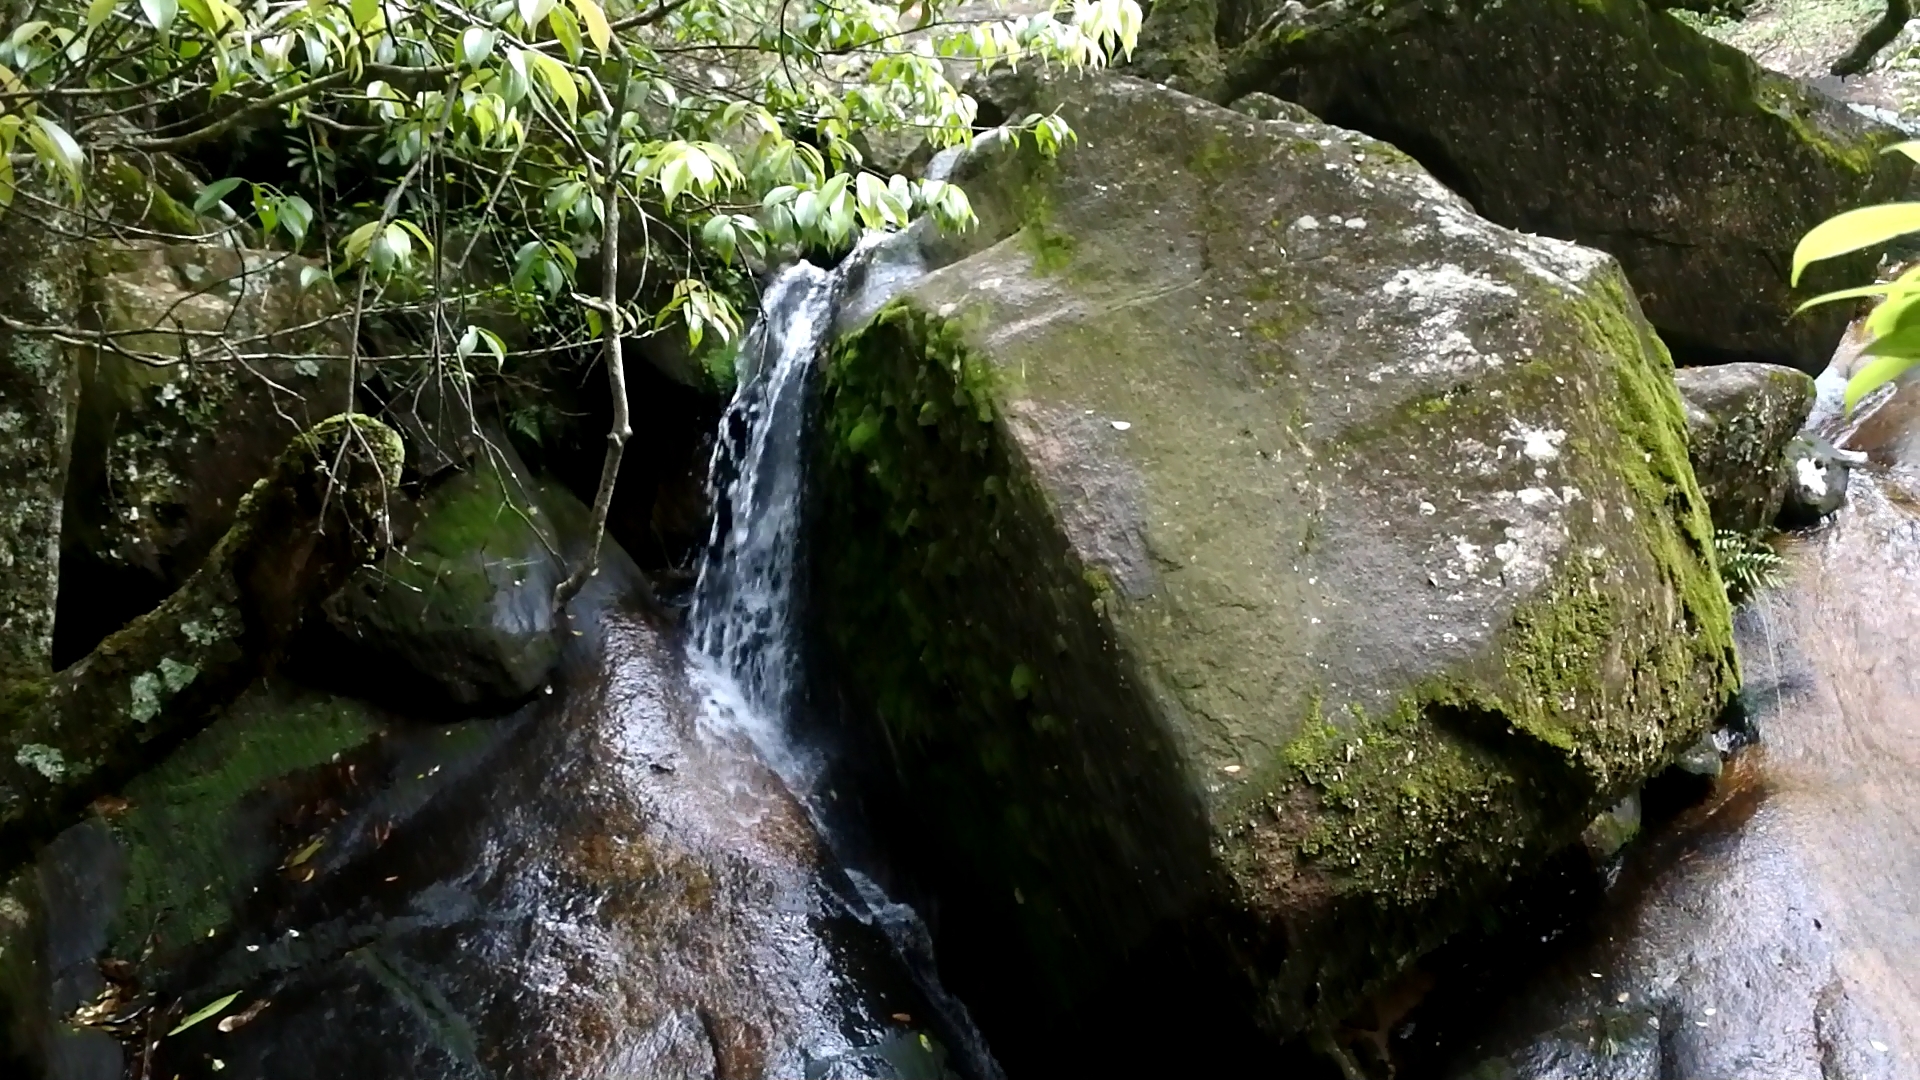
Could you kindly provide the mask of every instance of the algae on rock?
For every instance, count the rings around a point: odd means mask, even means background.
[[[994,969],[999,1021],[1040,1014],[1078,1029],[1128,1022],[1102,1010],[1160,981],[1163,966],[1215,972],[1212,984],[1279,1036],[1338,1019],[1374,983],[1433,946],[1515,873],[1561,845],[1705,732],[1736,684],[1728,608],[1710,558],[1711,526],[1690,466],[1670,359],[1607,255],[1489,225],[1394,148],[1329,126],[1252,118],[1126,77],[1004,82],[1007,111],[1067,110],[1080,138],[1055,161],[1003,161],[968,180],[981,205],[1010,207],[999,243],[931,274],[831,352],[817,485],[818,613],[857,709],[877,722],[945,910],[943,951],[961,985]]]
[[[387,516],[400,476],[404,448],[390,428],[363,416],[343,414],[296,436],[240,505],[232,526],[197,572],[159,606],[111,635],[88,655],[48,680],[44,692],[15,703],[0,728],[0,841],[9,847],[47,835],[83,802],[128,775],[146,746],[165,745],[190,733],[269,665],[311,608],[338,587],[352,569],[377,557],[390,540]]]
[[[1910,161],[1880,152],[1903,137],[1790,78],[1766,71],[1737,49],[1712,40],[1641,0],[1386,0],[1380,3],[1258,4],[1207,25],[1222,59],[1202,66],[1225,74],[1189,81],[1221,101],[1259,90],[1298,102],[1330,122],[1366,131],[1411,153],[1488,217],[1507,226],[1592,245],[1620,259],[1645,311],[1674,349],[1695,360],[1753,359],[1819,372],[1830,357],[1847,320],[1838,308],[1792,317],[1798,302],[1830,283],[1864,277],[1864,262],[1821,269],[1799,294],[1789,284],[1787,257],[1804,231],[1840,211],[1899,197],[1914,175]],[[1190,6],[1157,7],[1149,20],[1182,18]]]

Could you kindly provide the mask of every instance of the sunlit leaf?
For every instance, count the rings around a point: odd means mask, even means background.
[[[189,1015],[168,1032],[168,1037],[175,1036],[222,1012],[238,998],[239,994],[235,992],[218,999]]]
[[[140,7],[148,22],[155,29],[164,33],[170,28],[177,14],[177,0],[140,0]]]
[[[229,177],[210,184],[198,194],[193,204],[194,214],[206,214],[244,181],[238,177]]]
[[[1920,230],[1920,202],[1900,202],[1866,207],[1842,213],[1816,226],[1801,239],[1793,255],[1791,281],[1796,286],[1804,269],[1812,263],[1877,246],[1889,240]]]
[[[1886,147],[1882,152],[1883,154],[1900,153],[1915,161],[1920,163],[1920,140],[1908,140]]]
[[[572,5],[577,12],[589,38],[593,43],[597,51],[604,55],[608,53],[612,39],[612,31],[603,10],[595,0],[571,0]]]
[[[118,5],[118,0],[91,0],[86,13],[85,26],[90,31],[102,24],[111,14]]]
[[[495,33],[485,28],[476,26],[469,28],[462,33],[461,44],[463,58],[468,66],[478,68],[490,57],[496,41]]]
[[[1874,390],[1899,378],[1920,361],[1920,356],[1908,355],[1878,355],[1855,372],[1848,381],[1844,395],[1844,409],[1850,413],[1859,401]]]

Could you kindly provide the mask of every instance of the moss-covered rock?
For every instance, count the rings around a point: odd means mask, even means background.
[[[433,684],[446,699],[463,706],[497,706],[521,699],[541,687],[561,655],[553,603],[555,589],[568,572],[562,552],[579,547],[580,537],[562,529],[565,524],[584,532],[584,514],[556,516],[543,507],[578,501],[562,489],[535,479],[497,431],[473,460],[418,501],[418,520],[406,542],[354,576],[325,606],[332,625],[385,669],[396,666],[406,673],[400,682]]]
[[[1561,845],[1704,733],[1737,681],[1726,600],[1710,560],[1711,526],[1691,469],[1670,360],[1607,255],[1489,225],[1393,147],[1329,126],[1252,118],[1129,78],[1033,83],[1009,110],[1065,109],[1081,138],[1054,163],[1012,159],[971,179],[982,205],[1012,207],[1013,235],[931,275],[832,351],[827,373],[815,543],[820,617],[857,706],[876,721],[914,816],[907,832],[942,894],[943,957],[960,982],[991,979],[990,1018],[1006,1026],[1132,1024],[1126,1000],[1184,1001],[1211,985],[1279,1035],[1338,1018],[1378,979],[1434,945],[1512,875]],[[1175,990],[1171,970],[1214,972]]]
[[[87,258],[87,299],[100,330],[115,335],[112,346],[85,350],[80,358],[81,395],[63,540],[74,583],[73,629],[96,624],[81,649],[137,611],[187,579],[230,524],[241,497],[267,470],[291,436],[348,406],[345,320],[330,282],[302,283],[308,261],[282,253],[199,244],[103,243]]]
[[[1686,413],[1691,461],[1716,528],[1748,533],[1771,526],[1781,511],[1791,477],[1785,453],[1807,419],[1815,400],[1815,381],[1803,372],[1774,365],[1739,363],[1678,370],[1676,380]]]
[[[1799,299],[1787,282],[1788,255],[1804,231],[1840,210],[1899,197],[1912,177],[1911,162],[1879,152],[1903,136],[1788,78],[1765,71],[1744,53],[1708,38],[1642,0],[1385,0],[1373,3],[1245,4],[1205,25],[1222,57],[1223,75],[1189,80],[1222,100],[1260,89],[1300,103],[1330,122],[1364,131],[1400,145],[1497,223],[1599,247],[1619,258],[1646,313],[1674,349],[1700,359],[1742,358],[1787,364],[1816,374],[1830,358],[1846,321],[1838,308],[1791,318]],[[1858,260],[1815,273],[1808,287],[1862,277],[1867,267]],[[1152,20],[1178,17],[1188,8],[1156,6]]]
[[[303,619],[357,567],[378,557],[390,539],[387,512],[400,477],[403,448],[393,431],[364,416],[343,414],[293,438],[269,471],[241,501],[233,524],[196,573],[160,605],[111,635],[85,657],[26,692],[9,695],[9,711],[0,717],[0,865],[12,865],[25,842],[46,837],[91,797],[126,779],[151,753],[193,733],[275,660]]]

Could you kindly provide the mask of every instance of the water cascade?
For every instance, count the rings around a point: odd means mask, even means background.
[[[806,721],[799,629],[804,577],[801,550],[810,410],[820,353],[835,331],[869,315],[922,273],[917,229],[866,239],[832,272],[802,261],[782,271],[763,293],[761,314],[742,344],[738,390],[723,418],[707,480],[716,519],[689,613],[695,680],[704,696],[702,721],[713,738],[745,737],[806,808],[846,873],[845,887],[837,898],[857,918],[881,932],[938,1016],[936,1024],[964,1071],[983,1080],[997,1080],[1001,1073],[962,1005],[937,981],[929,931],[911,907],[895,902],[859,867],[843,823],[829,821],[824,786],[833,755]]]

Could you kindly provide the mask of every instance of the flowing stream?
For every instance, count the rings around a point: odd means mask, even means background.
[[[715,737],[745,736],[808,811],[847,876],[839,899],[856,918],[882,932],[936,1013],[936,1027],[951,1046],[961,1070],[981,1080],[996,1080],[1002,1074],[963,1006],[940,986],[933,961],[930,932],[912,909],[891,900],[851,854],[860,847],[827,812],[825,786],[833,755],[808,717],[799,637],[804,596],[803,521],[810,412],[820,355],[834,331],[870,314],[922,273],[916,231],[868,238],[831,272],[802,261],[781,272],[763,294],[761,314],[743,344],[737,394],[723,417],[708,479],[716,520],[689,614],[696,685],[704,695],[703,722]]]

